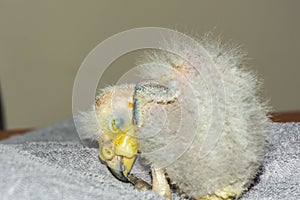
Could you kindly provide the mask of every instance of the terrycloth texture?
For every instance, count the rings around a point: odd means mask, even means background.
[[[136,190],[129,184],[123,183],[116,180],[100,162],[97,157],[97,150],[92,148],[83,147],[80,143],[74,125],[72,121],[67,121],[21,136],[17,136],[1,142],[7,144],[0,144],[0,189],[1,199],[20,199],[24,200],[31,199],[110,199],[163,199],[150,191],[142,192]],[[257,179],[256,184],[241,198],[242,200],[263,199],[281,199],[298,200],[300,196],[300,123],[288,123],[284,124],[274,123],[271,128],[273,129],[270,139],[270,143],[266,158],[262,168],[261,174]],[[148,173],[138,165],[136,170],[144,171],[145,173],[139,175],[149,181]],[[180,199],[177,195],[173,194],[174,199]]]
[[[81,143],[74,124],[73,119],[69,119],[69,120],[62,121],[42,129],[36,130],[28,133],[24,135],[17,135],[0,142],[0,143],[13,144],[18,144],[28,142],[54,141],[67,142]]]

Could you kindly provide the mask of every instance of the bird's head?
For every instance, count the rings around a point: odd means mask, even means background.
[[[133,121],[133,101],[132,99],[134,87],[126,86],[128,87],[113,87],[108,89],[96,98],[96,104],[95,104],[98,121],[100,125],[100,135],[98,139],[99,145],[98,153],[100,158],[107,166],[113,175],[120,180],[125,182],[129,181],[128,176],[136,158],[139,145],[136,136],[136,130]]]

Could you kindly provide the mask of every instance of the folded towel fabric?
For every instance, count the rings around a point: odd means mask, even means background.
[[[46,128],[10,138],[1,142],[0,147],[0,193],[1,199],[20,199],[24,200],[31,199],[124,199],[164,199],[151,191],[137,191],[129,184],[118,181],[112,176],[105,166],[101,164],[97,157],[97,149],[93,148],[85,147],[81,144],[72,119],[52,125]],[[241,198],[241,200],[264,199],[279,199],[296,200],[300,199],[300,123],[273,123],[270,128],[273,130],[270,136],[270,142],[264,163],[254,185]],[[148,170],[137,164],[134,170],[143,179],[150,181]],[[172,199],[183,199],[174,193]]]

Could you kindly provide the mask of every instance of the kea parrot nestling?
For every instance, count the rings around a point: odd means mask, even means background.
[[[96,120],[92,120],[88,113],[82,115],[82,121],[87,130],[99,144],[98,156],[107,166],[113,175],[119,180],[132,183],[141,189],[150,189],[167,198],[171,199],[171,188],[177,192],[196,199],[234,199],[238,197],[249,188],[257,174],[264,156],[269,121],[267,116],[268,106],[259,96],[259,91],[261,83],[253,72],[248,69],[244,52],[231,44],[225,44],[208,35],[197,40],[197,45],[192,45],[175,37],[168,38],[162,45],[174,50],[173,52],[153,51],[149,52],[142,61],[137,69],[143,80],[135,83],[121,84],[105,88],[97,95],[93,108],[96,113]],[[142,164],[150,166],[152,178],[152,186],[130,173],[137,156],[141,157]]]

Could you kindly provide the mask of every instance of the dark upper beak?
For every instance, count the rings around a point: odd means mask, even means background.
[[[129,182],[128,177],[127,177],[124,175],[122,170],[112,168],[108,167],[109,170],[114,176],[115,177],[119,180],[125,182]]]
[[[116,156],[115,159],[108,161],[104,161],[100,159],[100,160],[106,164],[110,172],[119,180],[125,182],[129,182],[129,180],[128,176],[130,172],[131,168],[134,163],[136,157],[129,159],[129,162],[128,162],[128,158],[126,158],[122,156]]]

